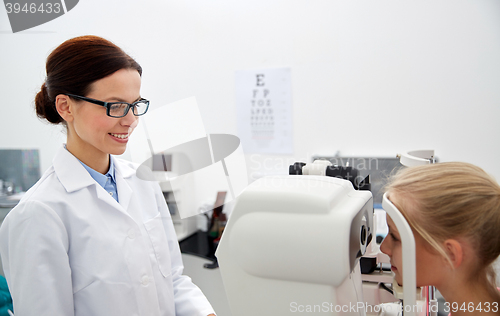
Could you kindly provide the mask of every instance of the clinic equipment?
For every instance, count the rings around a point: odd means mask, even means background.
[[[400,159],[400,163],[404,166],[408,167],[420,165],[436,163],[436,159],[434,155],[434,150],[418,150],[414,151],[410,151],[396,156]]]
[[[417,311],[416,298],[417,291],[416,284],[416,263],[415,240],[411,229],[405,218],[387,197],[387,193],[383,195],[382,207],[391,218],[396,226],[400,235],[402,246],[403,244],[402,251],[403,275],[404,292],[403,290],[403,307],[405,312],[404,316],[415,316]],[[399,288],[395,280],[393,286],[394,289]]]
[[[323,315],[365,315],[359,259],[364,253],[373,235],[373,203],[371,191],[354,189],[368,185],[363,180],[353,176],[352,168],[330,166],[324,162],[317,162],[308,166],[304,164],[291,166],[289,176],[264,177],[254,182],[238,197],[216,253],[228,299],[233,313],[240,316],[253,315],[292,315],[310,310]],[[339,178],[347,176],[349,180],[340,179],[334,176],[323,176],[327,173],[337,174]]]
[[[178,241],[182,241],[196,232],[198,227],[196,218],[181,218],[179,208],[196,208],[195,202],[190,194],[189,189],[194,186],[194,180],[190,177],[186,177],[182,186],[173,187],[169,179],[174,178],[180,173],[185,172],[185,161],[189,161],[182,152],[164,152],[153,155],[151,159],[142,165],[149,164],[147,171],[151,170],[153,178],[158,181],[164,197],[169,209]]]
[[[415,151],[411,151],[402,154],[398,154],[397,157],[400,158],[400,163],[407,167],[429,164],[437,163],[437,160],[435,156],[434,150],[416,150]],[[422,293],[425,297],[426,303],[426,314],[429,315],[436,316],[438,311],[437,305],[438,305],[435,293],[436,291],[433,286],[427,286],[422,288]],[[393,204],[391,207],[388,203],[386,203],[384,209],[387,213],[386,207],[390,209],[395,208]],[[386,200],[390,203],[386,198],[384,194],[384,200]]]
[[[354,168],[333,166],[327,161],[316,161],[312,164],[298,163],[290,166],[290,176],[261,178],[248,187],[237,200],[216,254],[218,258],[228,299],[233,312],[238,315],[291,315],[297,312],[314,312],[326,315],[365,315],[367,306],[363,296],[361,279],[360,258],[365,253],[374,234],[372,194],[366,190],[370,190],[369,177],[362,179]],[[421,294],[416,284],[415,240],[411,229],[403,216],[384,194],[381,206],[393,220],[400,234],[403,245],[403,278],[404,288],[393,282],[394,297],[402,300],[403,316],[415,316],[422,313],[423,306],[417,299]],[[434,163],[434,151],[425,151],[414,156],[405,153],[405,164]],[[435,299],[428,299],[428,304],[436,304]],[[345,306],[358,306],[354,310]],[[433,292],[434,288],[429,288],[427,292]]]

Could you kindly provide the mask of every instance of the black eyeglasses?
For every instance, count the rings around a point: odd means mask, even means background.
[[[131,104],[124,102],[106,102],[93,99],[81,96],[66,93],[68,96],[106,107],[107,111],[107,115],[111,117],[118,118],[126,116],[131,108],[134,115],[136,116],[140,116],[146,113],[149,107],[149,101],[145,99],[141,99]]]

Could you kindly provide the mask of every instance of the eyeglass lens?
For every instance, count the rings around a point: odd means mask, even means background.
[[[110,116],[114,116],[119,117],[126,115],[128,113],[129,105],[130,104],[124,103],[115,103],[110,106],[109,111]],[[134,115],[138,116],[143,114],[146,112],[148,107],[147,103],[138,101],[140,102],[134,103],[133,107],[131,107],[134,114]]]

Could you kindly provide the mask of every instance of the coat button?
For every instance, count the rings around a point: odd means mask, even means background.
[[[128,232],[128,236],[130,239],[134,239],[136,236],[135,231],[132,229],[131,228]]]
[[[143,276],[141,280],[141,284],[144,286],[147,286],[148,285],[150,281],[149,282],[149,277],[147,276]]]

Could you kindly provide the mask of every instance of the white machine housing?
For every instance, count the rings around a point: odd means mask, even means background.
[[[324,315],[365,315],[365,309],[361,307],[363,300],[359,258],[364,253],[373,233],[373,203],[371,191],[355,191],[350,181],[324,176],[292,175],[261,178],[253,183],[238,197],[216,253],[229,304],[234,315],[242,316],[251,315],[295,315],[301,311],[313,310]]]

